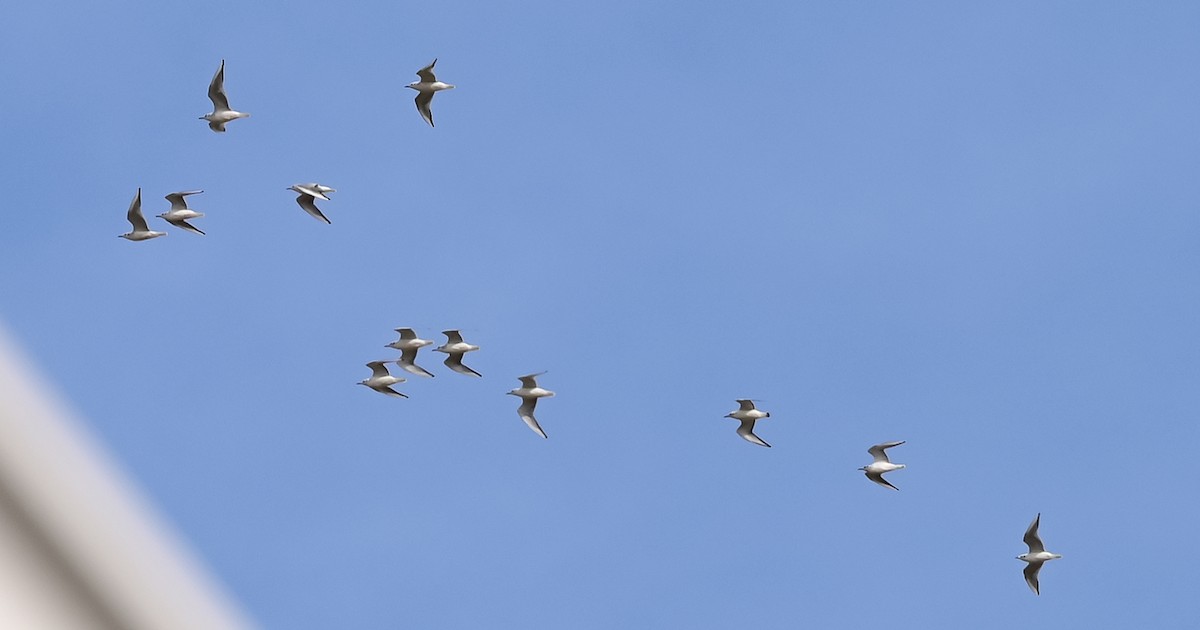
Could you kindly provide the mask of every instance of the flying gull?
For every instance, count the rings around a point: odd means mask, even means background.
[[[880,485],[897,490],[899,489],[883,478],[884,473],[905,468],[905,464],[895,464],[891,463],[885,451],[888,449],[905,443],[905,441],[897,441],[873,445],[867,452],[872,455],[874,460],[871,464],[857,469],[864,471],[867,478]]]
[[[538,386],[535,378],[546,372],[536,373],[518,377],[522,384],[520,388],[510,390],[507,394],[521,397],[522,403],[518,409],[518,414],[521,418],[531,429],[542,437],[547,438],[546,434],[540,426],[534,415],[534,411],[538,398],[553,397],[555,393]]]
[[[420,339],[412,328],[396,328],[395,330],[400,336],[398,340],[384,346],[402,351],[401,358],[395,362],[409,373],[429,377],[435,376],[423,368],[415,364],[416,355],[420,348],[435,343],[430,340]]]
[[[215,73],[208,89],[208,96],[213,104],[213,112],[204,115],[199,118],[209,121],[209,127],[215,132],[225,132],[225,125],[229,122],[237,119],[250,117],[249,113],[235,111],[230,108],[227,96],[224,89],[224,71],[225,63],[223,59],[217,72]]]
[[[456,86],[436,80],[433,70],[437,58],[427,66],[417,71],[420,81],[414,82],[405,86],[419,92],[415,98],[415,104],[422,118],[432,126],[434,125],[431,109],[431,104],[434,94],[439,91],[452,89]]]
[[[405,378],[391,376],[387,370],[386,365],[390,361],[373,361],[365,364],[372,369],[372,374],[369,378],[359,382],[358,384],[366,386],[380,393],[390,396],[408,398],[405,394],[392,390],[390,386],[398,383],[405,382]]]
[[[461,374],[482,377],[479,373],[462,363],[462,358],[465,353],[477,350],[480,347],[464,342],[459,330],[451,329],[442,332],[448,339],[447,343],[434,350],[448,354],[443,363],[452,370]]]
[[[335,189],[315,183],[308,183],[306,184],[297,184],[289,187],[288,189],[299,193],[296,201],[308,214],[319,220],[326,222],[327,224],[331,223],[327,217],[320,211],[315,204],[315,199],[329,200],[325,193],[331,192],[335,192]]]
[[[141,211],[141,192],[139,187],[135,196],[131,203],[127,212],[127,219],[132,225],[133,229],[128,233],[119,236],[131,241],[142,241],[166,235],[166,232],[151,231]]]
[[[1026,582],[1036,595],[1040,595],[1038,575],[1045,561],[1062,558],[1061,555],[1046,551],[1038,533],[1040,518],[1039,512],[1027,530],[1023,539],[1030,551],[1029,552],[1016,557],[1028,563],[1023,571]]]
[[[739,409],[724,416],[739,420],[740,424],[736,432],[740,436],[747,441],[765,447],[770,447],[770,445],[753,433],[756,420],[763,418],[770,417],[770,413],[761,411],[756,408],[752,399],[738,399]]]
[[[191,195],[202,193],[202,190],[175,192],[164,196],[171,204],[171,209],[167,212],[156,216],[177,227],[203,236],[205,233],[187,222],[187,219],[203,218],[204,214],[188,208],[185,197]]]

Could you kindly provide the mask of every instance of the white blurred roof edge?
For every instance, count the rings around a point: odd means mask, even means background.
[[[66,406],[37,378],[0,325],[0,556],[0,593],[5,593],[0,609],[0,628],[171,630],[223,630],[255,627],[156,514],[119,470],[96,439],[65,410]]]

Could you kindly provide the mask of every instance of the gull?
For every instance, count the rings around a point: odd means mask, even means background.
[[[228,99],[224,89],[224,71],[225,63],[223,59],[217,72],[215,73],[208,89],[208,96],[213,104],[213,112],[204,115],[199,118],[209,121],[209,127],[215,132],[225,132],[225,125],[229,122],[237,119],[250,117],[249,113],[240,112],[230,109]]]
[[[857,469],[864,471],[867,478],[878,484],[897,490],[899,489],[881,477],[885,473],[905,468],[905,464],[892,464],[887,456],[885,450],[905,443],[905,441],[897,441],[873,445],[867,452],[872,455],[874,460],[871,464]]]
[[[747,441],[765,447],[771,447],[769,444],[754,434],[753,431],[756,420],[763,418],[770,417],[770,413],[761,411],[756,409],[753,400],[747,399],[738,399],[739,409],[724,416],[740,420],[740,425],[737,430],[737,434]]]
[[[517,396],[522,399],[522,403],[518,409],[518,414],[529,427],[543,438],[547,438],[546,434],[541,428],[534,416],[534,411],[538,398],[547,397],[553,397],[555,393],[538,386],[535,378],[546,372],[536,373],[518,377],[522,384],[520,388],[511,390],[506,394]]]
[[[462,358],[465,353],[479,349],[479,347],[464,342],[459,330],[453,329],[441,332],[448,338],[448,342],[434,350],[448,355],[444,362],[445,365],[454,371],[466,375],[481,377],[479,373],[462,363]]]
[[[300,207],[312,216],[329,224],[331,223],[319,209],[315,206],[315,199],[318,198],[325,200],[329,200],[325,193],[331,192],[335,192],[335,189],[315,183],[309,183],[305,184],[296,184],[287,189],[300,193],[296,200]]]
[[[435,343],[430,340],[420,339],[412,328],[396,328],[395,331],[401,335],[398,340],[384,346],[402,351],[401,358],[395,362],[409,373],[433,378],[433,374],[415,364],[415,359],[419,348]]]
[[[1039,588],[1038,574],[1045,561],[1062,558],[1061,555],[1046,551],[1038,533],[1040,518],[1039,512],[1027,530],[1023,539],[1029,548],[1029,552],[1016,557],[1028,563],[1023,571],[1026,582],[1036,595],[1040,595]]]
[[[188,208],[184,197],[191,195],[202,193],[202,190],[176,192],[166,195],[165,199],[171,202],[171,209],[167,212],[156,216],[163,219],[171,224],[182,229],[202,235],[206,234],[186,221],[190,219],[204,217],[203,213],[197,212]]]
[[[406,87],[416,90],[418,94],[415,98],[415,104],[422,118],[432,126],[434,126],[430,105],[434,95],[438,91],[452,89],[456,86],[436,80],[433,69],[437,61],[436,57],[428,66],[417,71],[420,81],[409,84]]]
[[[391,376],[387,370],[386,365],[389,361],[373,361],[365,364],[372,369],[371,377],[357,383],[366,386],[380,393],[390,396],[408,398],[405,394],[395,391],[390,388],[391,385],[404,382],[405,378]]]
[[[131,241],[142,241],[166,235],[166,232],[159,232],[150,230],[144,217],[141,211],[141,192],[139,187],[135,196],[131,203],[127,212],[127,220],[131,223],[133,228],[131,232],[119,236]]]

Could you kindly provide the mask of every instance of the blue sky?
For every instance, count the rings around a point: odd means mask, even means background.
[[[2,321],[249,613],[266,628],[849,627],[872,621],[902,628],[1185,627],[1197,617],[1198,508],[1190,463],[1197,438],[1200,103],[1200,7],[1192,3],[718,3],[570,2],[409,4],[46,2],[7,7],[0,70],[0,167],[7,177],[0,245]],[[467,361],[484,379],[450,374],[431,353],[419,360],[438,376],[399,385],[412,399],[395,401],[357,386],[401,325],[431,339],[452,326],[483,348]],[[140,185],[148,218],[167,210],[166,193],[196,188],[202,238],[149,220],[169,237],[126,243],[125,208]],[[1047,548],[1066,556],[1044,568],[1039,598],[1021,580],[1022,532],[1038,511]],[[218,136],[206,128],[207,84],[222,58],[231,106],[254,114]],[[538,370],[557,396],[538,405],[545,441],[516,417],[515,376]],[[435,130],[421,121],[406,85],[435,56],[439,78],[459,87],[434,98]],[[903,439],[891,493],[857,473],[871,443]],[[763,398],[765,450],[740,440],[726,415],[741,397]],[[286,187],[313,180],[336,188],[323,225],[303,213]]]

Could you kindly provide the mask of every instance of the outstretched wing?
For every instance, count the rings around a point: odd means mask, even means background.
[[[1041,562],[1032,562],[1027,565],[1023,571],[1024,576],[1027,583],[1031,589],[1036,595],[1040,595],[1038,575],[1043,563]]]
[[[1038,532],[1040,521],[1040,514],[1039,512],[1033,521],[1032,521],[1023,538],[1024,542],[1028,545],[1030,553],[1039,553],[1045,551],[1044,546],[1039,536]]]
[[[307,194],[301,193],[296,200],[299,205],[310,215],[331,225],[331,222],[315,205],[313,197]]]
[[[442,334],[446,336],[448,340],[448,344],[462,343],[463,339],[459,330],[455,329],[443,330]]]
[[[740,421],[740,424],[736,432],[740,436],[751,443],[766,447],[770,447],[770,445],[752,432],[756,421],[750,419]]]
[[[144,232],[149,231],[148,225],[141,211],[141,192],[139,187],[135,196],[131,203],[127,212],[127,219],[133,227],[135,232]]]
[[[215,73],[208,89],[208,96],[212,102],[214,107],[214,112],[229,111],[230,109],[227,97],[224,88],[224,69],[225,63],[223,59],[217,72]],[[219,129],[210,124],[216,131],[224,131],[223,126]]]
[[[532,389],[537,387],[536,377],[546,373],[545,371],[537,373],[531,374],[518,377],[524,388],[528,389]]]
[[[188,231],[202,235],[206,233],[188,223],[185,219],[165,219],[170,223],[175,226]]]
[[[187,209],[185,197],[191,195],[202,193],[204,190],[195,190],[193,191],[186,191],[174,192],[167,195],[165,197],[171,204],[171,211]]]
[[[433,69],[437,61],[436,57],[429,65],[417,71],[418,76],[422,82],[432,83],[437,81]]]
[[[378,360],[380,361],[373,361],[366,364],[372,371],[372,378],[375,379],[391,375],[390,374],[386,366],[387,361]]]
[[[452,370],[461,374],[473,376],[477,377],[481,377],[482,375],[469,367],[462,363],[462,354],[452,354],[454,353],[448,355],[444,362],[444,364]]]
[[[872,455],[874,459],[874,462],[890,462],[885,452],[889,448],[906,443],[903,441],[897,441],[895,442],[888,442],[874,445],[868,449],[868,453]]]
[[[529,427],[543,438],[548,438],[547,434],[542,429],[534,416],[534,411],[536,406],[537,398],[524,398],[522,403],[518,409],[518,414]]]
[[[416,107],[424,120],[433,127],[434,125],[431,109],[431,104],[434,94],[432,91],[418,91],[415,100]]]
[[[866,472],[865,475],[872,481],[878,484],[898,491],[899,489],[884,479],[881,473]]]

